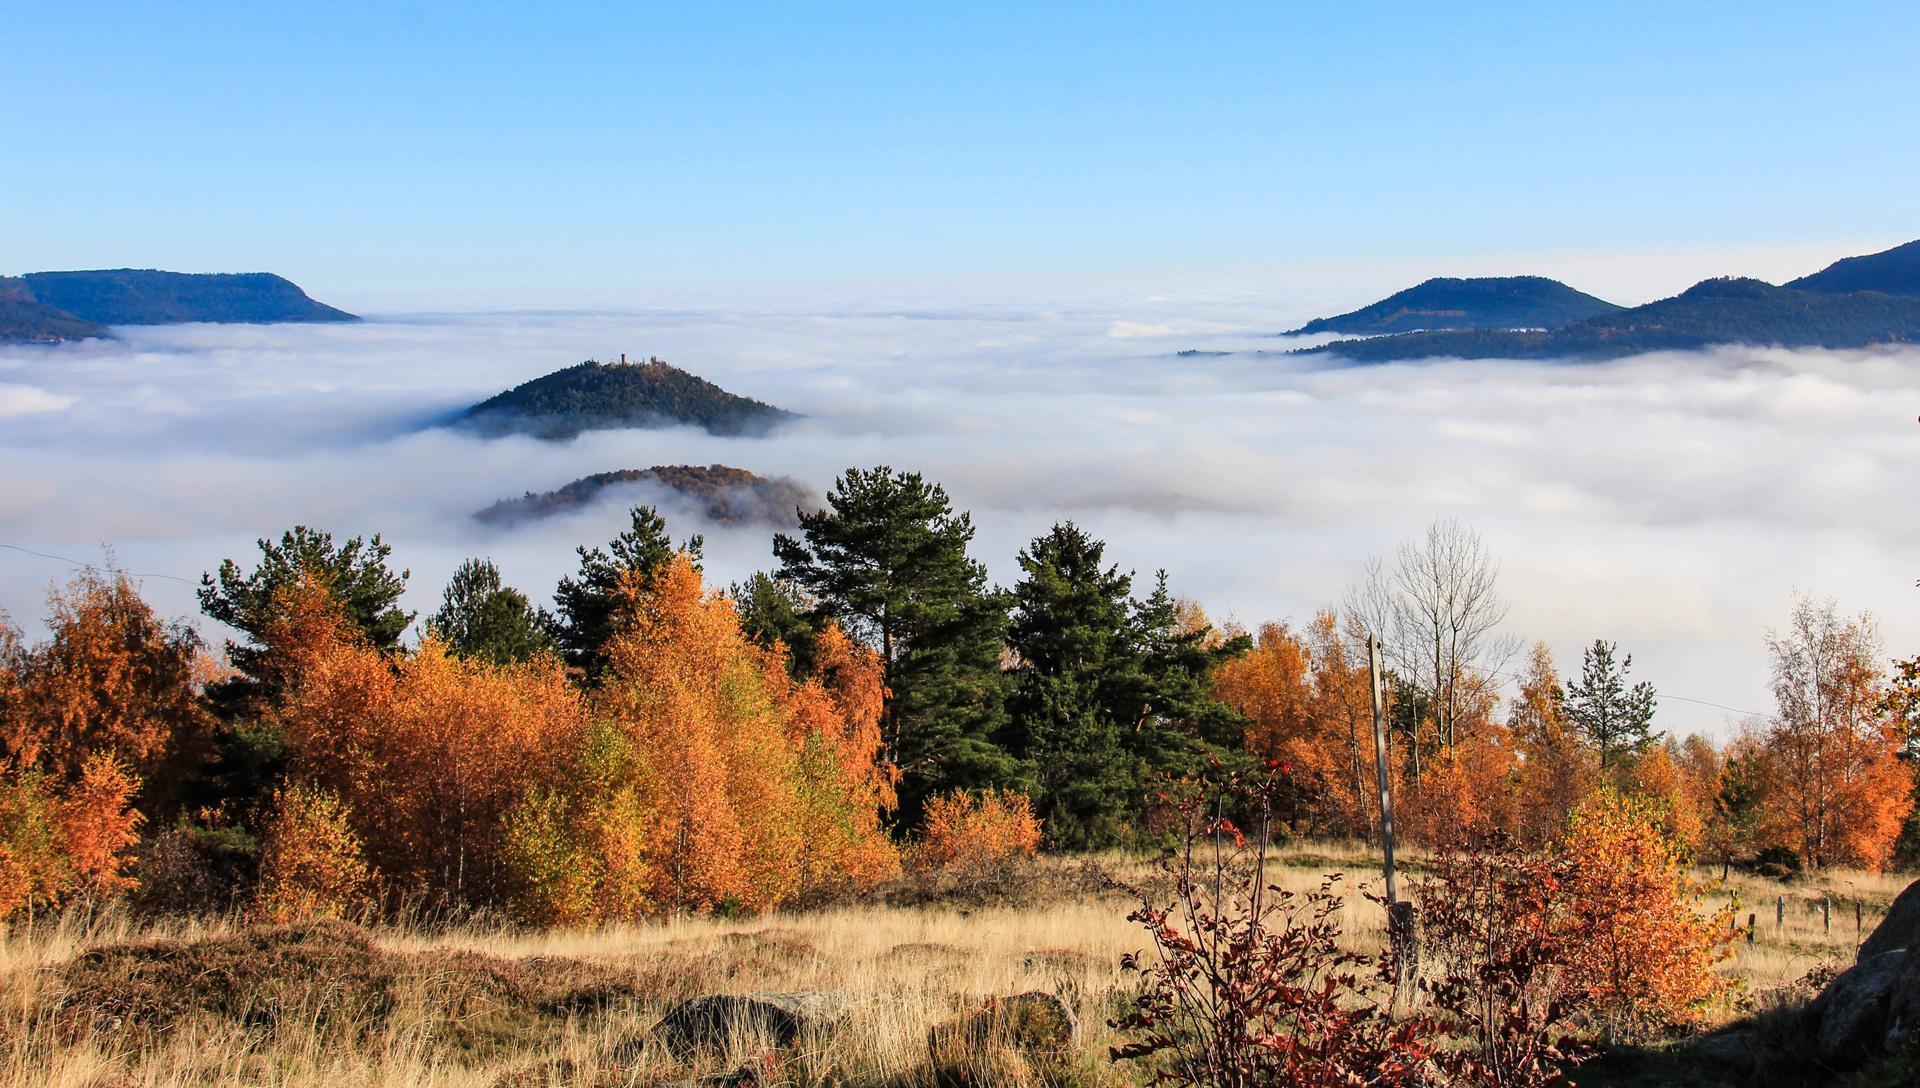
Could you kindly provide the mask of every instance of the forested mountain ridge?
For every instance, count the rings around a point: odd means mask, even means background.
[[[1920,298],[1861,291],[1839,294],[1776,287],[1754,279],[1727,278],[1702,281],[1678,296],[1599,316],[1562,328],[1542,331],[1466,330],[1407,333],[1360,340],[1342,340],[1295,353],[1327,353],[1355,362],[1371,363],[1441,357],[1521,359],[1608,359],[1661,350],[1693,350],[1731,344],[1842,349],[1920,341]]]
[[[19,281],[0,278],[0,343],[55,343],[107,335],[106,327],[26,297],[24,290],[14,286]]]
[[[1552,329],[1621,309],[1616,305],[1584,293],[1558,281],[1538,276],[1467,278],[1434,278],[1349,313],[1312,320],[1289,335],[1336,333],[1375,335],[1451,329]]]
[[[798,527],[798,509],[818,507],[818,498],[808,487],[788,477],[768,478],[740,468],[717,464],[708,466],[668,465],[594,473],[544,493],[527,492],[523,497],[503,499],[475,513],[475,519],[490,525],[509,525],[563,514],[597,501],[607,490],[625,485],[654,484],[692,501],[710,521],[724,525],[759,524],[788,529]]]
[[[470,407],[457,420],[491,434],[524,433],[548,439],[569,439],[587,430],[692,425],[722,436],[759,435],[780,422],[796,418],[793,413],[753,399],[733,394],[706,380],[655,358],[642,363],[621,362],[607,363],[591,360],[536,378]]]
[[[1816,273],[1789,282],[1784,286],[1797,290],[1834,293],[1870,291],[1899,295],[1920,295],[1920,239],[1878,253],[1841,259]]]
[[[357,316],[313,300],[295,283],[272,273],[193,274],[155,270],[115,269],[29,273],[5,281],[15,296],[99,325],[146,325],[197,322],[228,323],[335,322],[358,320]]]

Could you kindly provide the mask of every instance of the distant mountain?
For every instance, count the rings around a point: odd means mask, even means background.
[[[65,311],[33,301],[19,280],[0,277],[0,343],[55,343],[107,335],[108,330],[102,325],[85,320]]]
[[[312,300],[294,283],[271,273],[194,274],[149,270],[119,269],[29,273],[17,278],[31,300],[103,325],[146,325],[197,322],[242,323],[357,321],[356,316]]]
[[[673,465],[595,473],[543,494],[528,492],[522,498],[502,500],[474,514],[475,519],[491,525],[508,525],[559,515],[589,504],[608,490],[633,485],[652,485],[669,490],[695,504],[708,519],[722,525],[761,524],[785,530],[798,527],[797,508],[816,509],[819,501],[807,487],[790,478],[768,478],[737,468],[722,465],[700,466]]]
[[[653,358],[644,363],[626,363],[589,361],[534,379],[471,407],[457,420],[489,434],[526,433],[549,439],[565,439],[593,429],[694,425],[720,436],[758,435],[795,415],[756,400],[733,394],[688,372]]]
[[[1422,331],[1461,329],[1554,329],[1622,308],[1553,280],[1536,276],[1489,278],[1434,278],[1361,309],[1332,317],[1316,319],[1293,331],[1292,335],[1331,333],[1382,335]]]
[[[1589,319],[1563,328],[1545,331],[1469,330],[1413,333],[1335,342],[1295,354],[1327,353],[1358,362],[1382,362],[1438,357],[1525,359],[1607,359],[1660,350],[1694,350],[1724,344],[1774,345],[1788,347],[1860,348],[1879,344],[1920,342],[1920,299],[1867,292],[1831,294],[1776,287],[1757,280],[1728,278],[1703,281],[1675,297]]]
[[[190,274],[148,270],[37,272],[15,277],[0,277],[0,343],[50,343],[110,335],[108,326],[169,324],[191,322],[250,323],[354,321],[356,316],[314,301],[292,282],[270,273],[222,274]]]
[[[1819,272],[1789,282],[1785,287],[1805,291],[1835,293],[1869,291],[1908,296],[1920,295],[1920,241],[1915,241],[1878,253],[1841,259]]]

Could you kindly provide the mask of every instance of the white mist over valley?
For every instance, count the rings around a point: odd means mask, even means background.
[[[1022,545],[1067,518],[1107,540],[1109,559],[1146,576],[1158,568],[1217,620],[1304,622],[1361,576],[1363,563],[1445,516],[1473,525],[1500,559],[1511,635],[1547,641],[1565,663],[1596,637],[1617,640],[1664,695],[1662,727],[1727,735],[1739,711],[1769,711],[1763,638],[1800,587],[1879,614],[1890,657],[1920,650],[1920,509],[1914,503],[1920,350],[1796,351],[1740,348],[1589,363],[1440,361],[1356,367],[1282,353],[1305,342],[1271,335],[1327,308],[1330,290],[1235,290],[1216,286],[1179,290],[900,299],[711,301],[567,311],[379,312],[357,325],[121,327],[114,339],[0,348],[0,544],[94,562],[107,546],[161,609],[199,622],[191,581],[226,557],[249,560],[255,539],[303,523],[344,535],[380,532],[412,575],[406,606],[431,612],[447,575],[467,556],[492,556],[510,581],[541,601],[575,564],[574,545],[604,543],[632,501],[660,501],[677,538],[702,532],[710,580],[720,585],[773,565],[767,528],[717,526],[645,489],[618,490],[582,511],[506,529],[481,526],[470,515],[492,502],[612,469],[718,463],[799,480],[821,495],[845,467],[891,464],[942,482],[979,527],[973,554],[1010,585]],[[665,359],[728,389],[804,415],[766,438],[720,438],[692,428],[598,430],[568,442],[479,437],[432,424],[500,390],[587,358],[615,357]],[[61,561],[0,549],[0,607],[31,630]]]

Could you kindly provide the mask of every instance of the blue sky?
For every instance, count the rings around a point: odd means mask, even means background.
[[[1426,270],[1484,254],[1557,255],[1890,244],[1920,236],[1920,97],[1912,92],[1910,49],[1920,37],[1920,4],[1566,4],[764,5],[111,5],[0,0],[0,271],[129,265],[201,270],[276,269],[321,292],[564,293],[688,285],[856,283],[1210,271],[1384,260]]]

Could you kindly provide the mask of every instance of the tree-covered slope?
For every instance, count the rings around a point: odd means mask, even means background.
[[[294,283],[272,273],[194,274],[152,270],[120,269],[28,273],[18,278],[29,299],[102,325],[148,325],[192,322],[251,323],[354,321],[356,316],[315,301]]]
[[[1899,295],[1920,295],[1920,241],[1914,241],[1879,253],[1846,258],[1835,262],[1819,272],[1788,282],[1787,288],[1813,292],[1836,293],[1871,291]]]
[[[490,434],[527,433],[554,440],[596,429],[693,425],[722,436],[755,435],[794,417],[792,413],[752,399],[733,394],[697,376],[653,358],[645,363],[606,363],[590,360],[530,381],[469,408],[459,420]]]
[[[1345,333],[1359,335],[1382,335],[1441,329],[1553,329],[1622,308],[1542,276],[1483,278],[1434,278],[1358,310],[1309,322],[1293,334]]]
[[[34,300],[18,278],[0,277],[0,343],[55,343],[104,335],[108,332],[104,326]]]
[[[1920,298],[1866,292],[1835,294],[1786,289],[1750,279],[1706,280],[1678,296],[1547,331],[1468,330],[1414,333],[1335,342],[1298,353],[1326,353],[1357,362],[1383,362],[1438,357],[1526,359],[1604,359],[1662,350],[1692,350],[1726,344],[1771,345],[1790,347],[1857,348],[1881,344],[1920,342]]]
[[[818,499],[806,486],[790,478],[767,478],[740,468],[716,464],[709,466],[669,465],[595,473],[544,493],[527,492],[522,498],[501,500],[473,515],[486,524],[507,525],[563,514],[592,503],[608,490],[637,485],[655,485],[684,499],[714,523],[726,525],[757,524],[790,529],[798,526],[798,509],[818,507]]]

